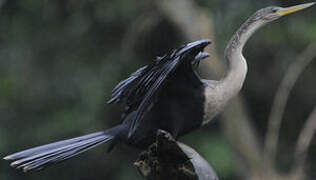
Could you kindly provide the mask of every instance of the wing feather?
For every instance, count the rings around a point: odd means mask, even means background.
[[[177,65],[179,65],[180,59],[179,57],[172,61],[171,62],[166,64],[160,69],[159,74],[148,90],[140,104],[137,109],[137,113],[135,118],[130,127],[129,133],[129,137],[131,137],[136,130],[138,126],[142,122],[144,114],[148,111],[150,106],[148,105],[153,102],[154,94],[158,91],[159,87],[162,87],[162,85],[171,73],[175,71]]]
[[[111,99],[107,102],[110,104],[125,101],[126,105],[126,110],[125,114],[136,111],[136,117],[132,120],[129,132],[129,137],[131,137],[141,123],[145,114],[150,110],[151,104],[155,103],[157,95],[159,94],[159,90],[167,80],[175,72],[179,65],[183,63],[191,63],[190,65],[198,63],[202,59],[206,58],[209,54],[202,52],[204,48],[210,42],[207,40],[201,40],[189,44],[178,49],[172,51],[165,55],[161,57],[157,57],[153,63],[143,67],[139,69],[129,77],[121,82],[113,89]],[[193,56],[188,59],[185,55],[191,47],[195,48]],[[196,48],[198,45],[204,43],[204,45]]]

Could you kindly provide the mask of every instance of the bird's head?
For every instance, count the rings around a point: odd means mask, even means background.
[[[254,14],[254,18],[255,20],[265,22],[265,23],[273,21],[283,16],[291,14],[299,11],[309,7],[315,4],[315,2],[310,2],[312,3],[306,3],[294,6],[284,8],[280,7],[274,6],[267,7],[259,10]]]
[[[315,4],[315,2],[310,2],[312,3],[307,3],[289,7],[284,8],[275,6],[272,6],[261,9],[256,12],[242,25],[233,37],[229,45],[225,50],[225,57],[229,57],[231,55],[232,51],[233,50],[238,49],[242,51],[244,45],[254,32],[264,25],[268,24],[268,23],[278,19],[283,16],[291,14],[299,11],[309,7]]]

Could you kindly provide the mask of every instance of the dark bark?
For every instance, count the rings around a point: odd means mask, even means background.
[[[153,144],[146,150],[141,153],[139,158],[134,164],[137,168],[140,173],[145,179],[152,180],[160,180],[165,179],[178,180],[216,180],[218,179],[216,174],[211,167],[198,153],[188,146],[178,142],[168,133],[164,131],[160,130],[157,133],[157,141]]]

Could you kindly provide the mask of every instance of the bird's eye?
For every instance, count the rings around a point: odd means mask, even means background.
[[[273,8],[272,11],[274,13],[275,13],[279,10],[277,8]]]

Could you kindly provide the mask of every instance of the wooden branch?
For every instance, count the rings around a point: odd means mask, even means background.
[[[212,168],[198,153],[188,146],[181,143],[176,142],[170,134],[165,131],[159,130],[158,129],[156,142],[153,144],[146,150],[141,153],[139,158],[134,164],[137,168],[140,173],[145,179],[152,180],[172,179],[175,180],[219,180],[216,174]]]
[[[300,133],[297,143],[296,148],[294,155],[294,170],[297,169],[303,170],[304,169],[306,164],[305,164],[307,156],[307,152],[311,144],[312,140],[313,137],[316,130],[316,108],[315,106],[312,112],[305,123],[303,128]]]
[[[265,139],[264,154],[264,158],[266,167],[270,167],[275,165],[277,148],[278,141],[279,137],[280,127],[282,119],[289,95],[298,78],[303,71],[314,58],[316,55],[316,44],[310,44],[305,50],[298,58],[298,59],[291,64],[286,73],[277,91],[273,104],[269,118],[268,123],[268,127]]]

